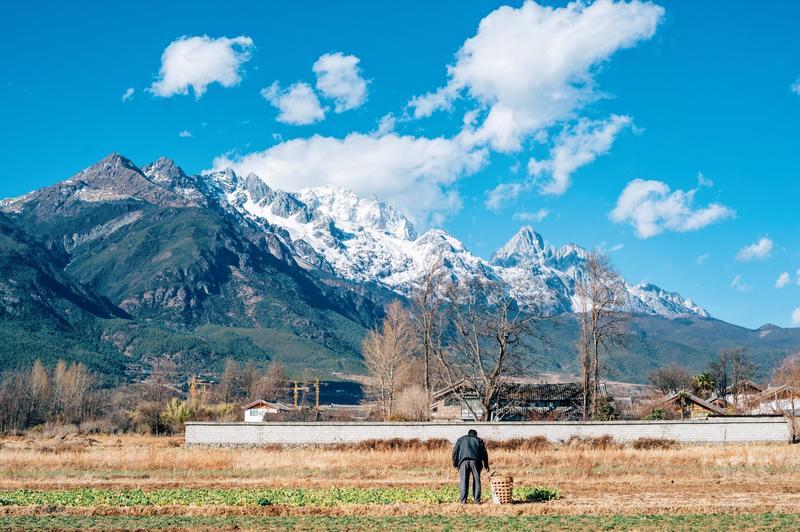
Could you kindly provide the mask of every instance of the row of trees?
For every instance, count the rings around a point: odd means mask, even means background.
[[[711,362],[706,370],[697,374],[692,374],[681,366],[674,364],[668,365],[653,371],[648,376],[651,383],[664,393],[671,393],[689,389],[696,395],[703,398],[708,398],[714,394],[724,397],[729,393],[733,395],[734,403],[738,403],[738,396],[740,392],[741,383],[753,379],[756,373],[757,367],[750,359],[745,349],[741,348],[721,350],[716,358]]]
[[[440,261],[426,271],[411,298],[410,309],[396,301],[388,305],[383,325],[369,333],[362,345],[365,363],[373,379],[372,391],[384,419],[397,418],[397,399],[409,389],[417,390],[421,397],[414,405],[424,404],[424,418],[429,414],[432,389],[447,386],[476,418],[486,420],[501,418],[513,408],[509,385],[515,377],[530,376],[538,359],[538,350],[548,342],[542,326],[546,318],[538,302],[522,303],[506,291],[500,283],[487,279],[478,279],[459,285],[449,282]],[[583,373],[583,417],[588,418],[597,412],[603,354],[624,339],[626,315],[618,311],[624,303],[625,292],[622,281],[605,256],[593,253],[588,259],[585,277],[579,279],[576,287],[580,336],[577,348]],[[470,399],[475,392],[478,396],[477,402]]]
[[[79,423],[92,417],[100,406],[95,388],[95,378],[83,364],[75,363],[70,365],[60,360],[51,371],[46,368],[37,360],[29,371],[6,373],[0,384],[0,431],[8,431],[19,430],[49,421],[64,423]]]
[[[173,362],[166,359],[158,359],[152,366],[147,379],[143,382],[125,384],[112,388],[99,386],[99,379],[81,363],[68,364],[61,360],[53,368],[47,368],[38,360],[29,368],[5,372],[0,379],[0,432],[16,432],[39,426],[55,426],[74,425],[103,432],[119,432],[170,433],[182,430],[183,423],[188,420],[210,420],[227,421],[238,420],[241,415],[240,404],[252,397],[274,397],[287,393],[285,371],[280,363],[272,362],[265,370],[248,363],[243,366],[232,360],[226,360],[219,384],[210,385],[191,380],[188,391],[184,389],[184,379]]]

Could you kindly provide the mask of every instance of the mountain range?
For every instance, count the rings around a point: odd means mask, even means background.
[[[377,197],[366,198],[333,186],[287,192],[269,187],[268,176],[238,176],[231,170],[190,175],[166,157],[141,167],[114,153],[67,180],[0,203],[0,340],[0,368],[28,364],[33,358],[82,360],[109,379],[139,379],[158,358],[173,358],[185,374],[217,371],[225,356],[263,364],[272,359],[283,360],[295,374],[307,370],[326,374],[364,371],[359,354],[361,337],[378,322],[386,302],[408,296],[433,260],[441,260],[451,281],[461,283],[477,277],[498,282],[519,302],[535,305],[554,318],[549,325],[552,341],[541,348],[542,368],[574,374],[575,285],[584,274],[589,251],[574,244],[554,247],[526,225],[487,260],[471,254],[456,237],[436,228],[419,235],[407,217]],[[609,372],[614,377],[641,381],[648,371],[666,362],[677,362],[699,371],[721,346],[748,346],[764,368],[800,347],[800,330],[770,326],[754,331],[716,320],[692,300],[653,285],[625,283],[625,311],[632,315],[630,341],[609,357]]]

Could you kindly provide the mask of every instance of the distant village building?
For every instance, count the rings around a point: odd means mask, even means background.
[[[503,400],[495,411],[496,421],[514,421],[547,418],[561,419],[576,418],[580,414],[582,403],[582,385],[575,383],[505,383],[499,395]],[[482,419],[483,409],[478,394],[465,379],[453,386],[444,388],[432,394],[431,416],[432,420],[453,420],[472,421]]]
[[[723,416],[726,414],[725,409],[711,402],[705,400],[689,392],[684,391],[680,391],[671,394],[653,404],[653,409],[662,409],[670,407],[676,409],[681,418],[702,419],[712,416]]]
[[[788,385],[767,388],[758,395],[754,406],[747,412],[754,415],[777,415],[800,416],[800,391]]]
[[[268,414],[277,414],[289,412],[293,411],[293,407],[284,404],[279,402],[270,402],[263,400],[256,400],[243,407],[244,413],[244,422],[249,422],[254,423],[263,422],[265,418]]]

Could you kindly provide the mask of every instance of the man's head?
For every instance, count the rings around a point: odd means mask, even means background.
[[[477,436],[477,431],[473,429],[471,429],[468,431],[468,435],[471,436]]]

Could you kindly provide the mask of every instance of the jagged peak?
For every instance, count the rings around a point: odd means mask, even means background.
[[[364,197],[348,189],[333,185],[302,189],[296,194],[309,208],[339,221],[383,231],[405,240],[413,240],[417,238],[412,222],[399,210],[376,196]]]
[[[187,174],[172,160],[166,157],[161,157],[155,161],[146,165],[142,168],[142,172],[155,183],[173,182],[177,180],[183,180],[187,178]]]
[[[65,182],[66,183],[73,183],[77,181],[82,181],[89,184],[99,184],[101,186],[110,181],[123,179],[124,181],[139,180],[147,181],[142,170],[138,167],[129,159],[116,152],[113,152],[99,161],[86,168]]]
[[[521,227],[513,237],[505,244],[498,249],[491,257],[491,262],[505,266],[512,266],[527,263],[533,260],[541,260],[548,252],[543,239],[529,224]]]

